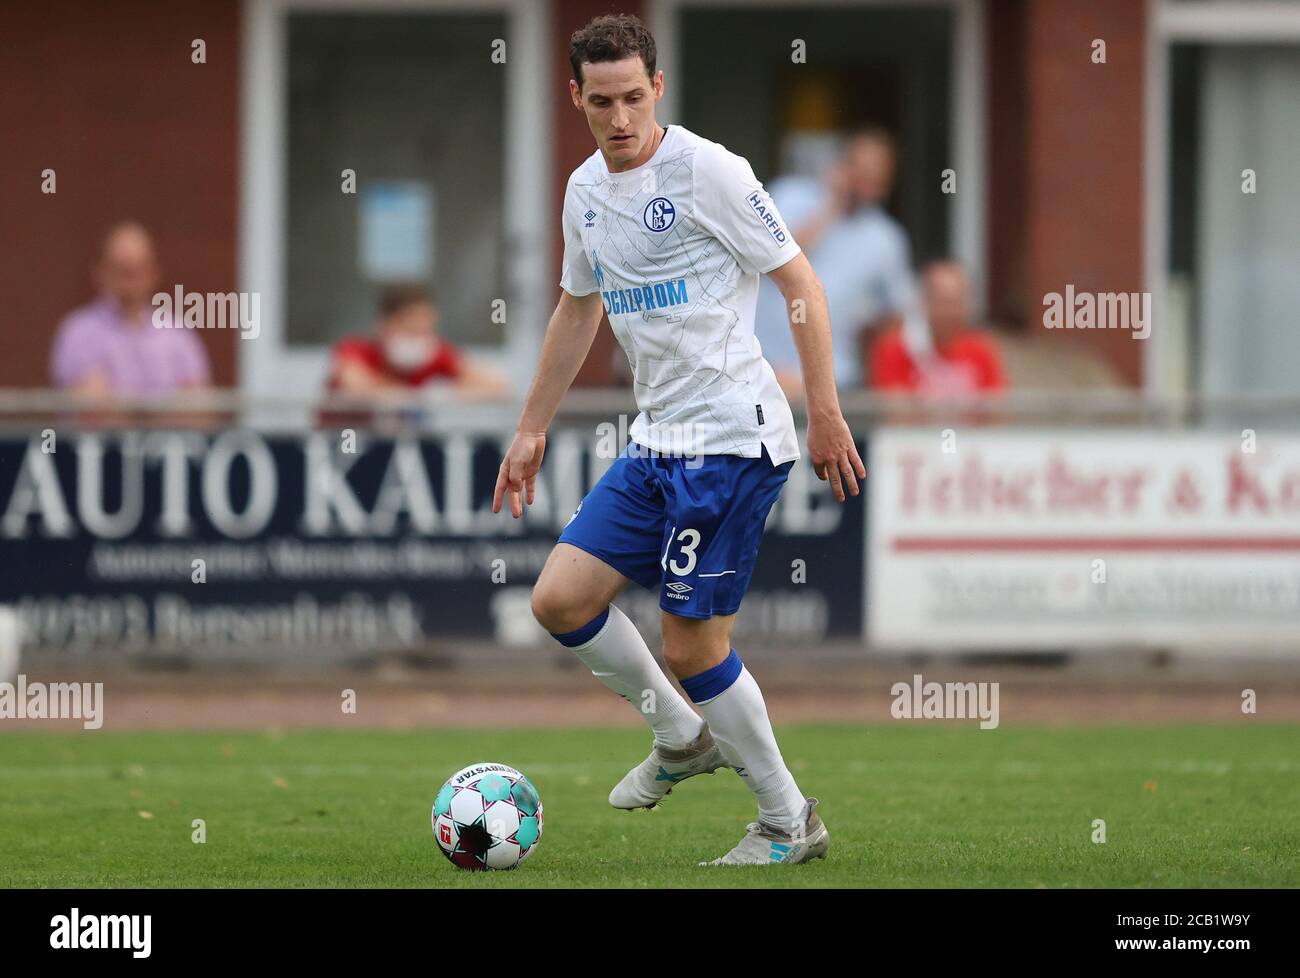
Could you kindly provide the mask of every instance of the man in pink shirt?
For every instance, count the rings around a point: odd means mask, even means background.
[[[129,222],[115,226],[107,235],[94,277],[102,293],[97,300],[68,314],[61,323],[55,337],[51,359],[51,374],[54,385],[83,394],[127,396],[171,395],[179,391],[206,388],[210,382],[210,367],[205,347],[191,330],[156,327],[153,321],[152,298],[158,290],[160,275],[152,237],[140,224]]]

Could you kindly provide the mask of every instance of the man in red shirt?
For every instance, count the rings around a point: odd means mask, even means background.
[[[951,261],[939,261],[927,265],[922,274],[922,293],[933,342],[933,351],[913,351],[907,346],[900,326],[892,327],[876,340],[871,351],[871,382],[874,389],[884,391],[904,391],[927,395],[948,396],[1006,389],[1006,379],[998,350],[986,333],[970,325],[971,301],[969,280],[961,265]]]
[[[397,286],[384,293],[380,305],[380,318],[376,334],[371,337],[350,337],[338,342],[333,350],[329,390],[350,394],[369,394],[406,388],[416,388],[437,380],[450,381],[458,391],[500,396],[505,392],[505,380],[494,372],[469,362],[456,347],[440,337],[437,330],[438,311],[432,294],[422,286]]]

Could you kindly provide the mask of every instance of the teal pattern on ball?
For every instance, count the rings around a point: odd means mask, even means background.
[[[511,795],[511,781],[500,774],[487,774],[478,780],[475,786],[480,795],[489,803],[504,800]]]
[[[541,801],[535,787],[526,777],[515,783],[511,791],[511,795],[518,809],[526,815],[532,816],[536,814]]]
[[[454,787],[450,784],[445,784],[441,789],[436,797],[434,805],[434,812],[435,816],[448,814],[450,810],[450,806],[451,800],[454,795]]]
[[[514,836],[522,851],[526,851],[537,843],[539,835],[539,827],[537,818],[533,816],[525,816],[520,819],[520,827]]]

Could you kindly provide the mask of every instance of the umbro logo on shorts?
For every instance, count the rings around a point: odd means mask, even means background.
[[[693,590],[691,586],[679,581],[675,581],[664,586],[680,595]]]

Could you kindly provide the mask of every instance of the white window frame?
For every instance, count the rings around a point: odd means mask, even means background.
[[[680,87],[673,83],[681,60],[680,13],[689,7],[735,8],[794,7],[845,9],[885,7],[949,7],[955,16],[951,67],[950,128],[954,158],[948,165],[955,169],[961,192],[951,196],[949,252],[967,267],[975,292],[975,304],[980,312],[987,308],[986,241],[985,210],[988,198],[986,174],[986,149],[987,127],[985,57],[985,0],[803,0],[647,0],[648,25],[656,39],[660,66],[666,75],[665,93],[658,112],[660,121],[680,121]],[[942,175],[929,174],[937,193]]]
[[[1161,328],[1169,285],[1169,204],[1170,128],[1169,109],[1170,83],[1170,47],[1176,43],[1196,42],[1209,44],[1272,43],[1300,45],[1300,4],[1283,0],[1260,2],[1253,0],[1200,0],[1194,3],[1181,0],[1147,0],[1146,64],[1148,71],[1144,109],[1145,124],[1144,235],[1145,290],[1152,295],[1157,319],[1143,358],[1143,388],[1148,395],[1177,397],[1188,393],[1171,373],[1171,339]]]
[[[506,99],[503,128],[506,273],[503,294],[514,297],[508,312],[505,347],[466,348],[468,353],[490,359],[511,372],[527,371],[536,354],[554,290],[546,288],[552,267],[552,98],[551,3],[547,0],[244,0],[242,11],[239,237],[239,289],[260,292],[261,331],[258,338],[238,341],[237,363],[240,389],[253,397],[322,390],[328,366],[328,345],[290,349],[285,336],[285,299],[287,283],[287,20],[290,12],[406,13],[503,12],[507,16]]]

